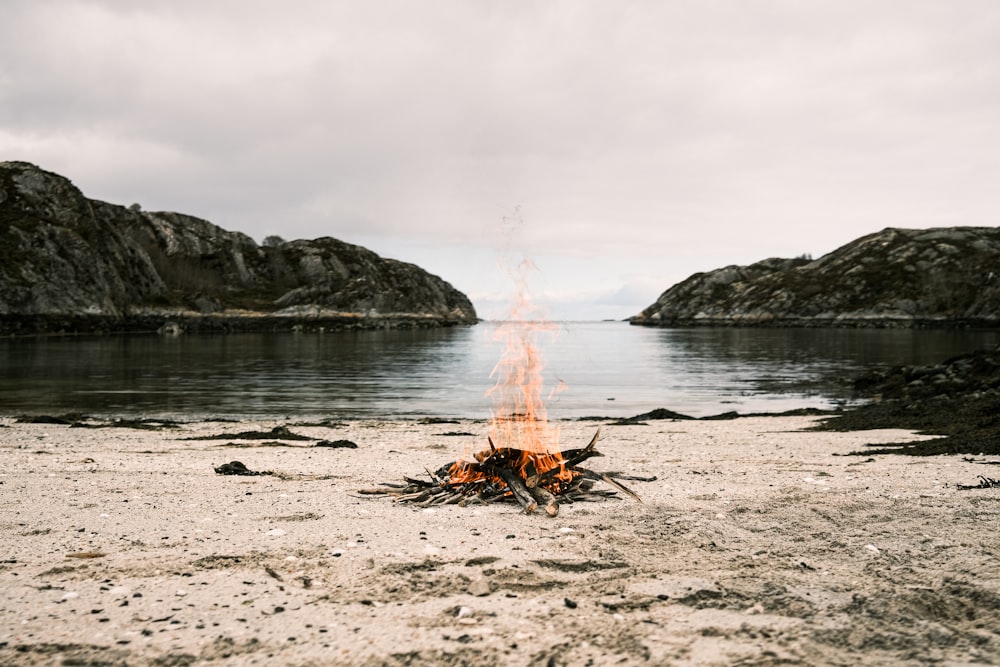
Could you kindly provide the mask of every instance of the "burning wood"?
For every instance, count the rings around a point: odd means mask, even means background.
[[[435,473],[428,471],[429,481],[406,478],[405,483],[366,490],[362,493],[394,495],[398,501],[427,505],[478,502],[512,499],[519,503],[525,513],[532,513],[541,505],[549,516],[557,516],[560,501],[588,500],[617,495],[615,490],[594,490],[594,482],[602,481],[638,500],[639,496],[606,473],[599,473],[579,466],[587,459],[603,455],[595,449],[599,430],[585,448],[561,451],[558,445],[558,431],[548,424],[543,395],[543,365],[533,337],[536,332],[555,330],[551,324],[534,318],[522,275],[512,319],[497,326],[495,339],[506,342],[505,350],[490,376],[497,378],[495,386],[486,393],[496,401],[486,449],[444,466]],[[554,393],[566,388],[561,380]],[[530,263],[522,261],[522,267],[530,267]]]
[[[613,477],[626,477],[609,473],[599,473],[578,465],[592,457],[604,456],[595,447],[600,434],[599,429],[586,447],[554,453],[538,452],[494,445],[492,438],[487,437],[489,448],[479,452],[470,460],[460,460],[445,465],[435,472],[427,471],[430,480],[404,478],[404,482],[360,491],[365,494],[391,495],[399,502],[413,503],[424,507],[447,504],[466,505],[471,502],[485,503],[509,500],[515,500],[526,514],[534,513],[540,505],[548,515],[553,517],[558,514],[560,501],[573,502],[615,497],[616,490],[593,489],[595,482],[602,481],[641,502],[639,496]],[[656,478],[631,477],[643,481],[651,481]]]

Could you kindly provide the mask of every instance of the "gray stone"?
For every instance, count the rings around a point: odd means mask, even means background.
[[[490,595],[492,592],[492,588],[489,579],[482,575],[473,578],[468,585],[467,592],[471,595],[481,597]]]

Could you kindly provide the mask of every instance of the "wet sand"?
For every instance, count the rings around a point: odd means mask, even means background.
[[[989,664],[1000,654],[1000,489],[958,490],[1000,470],[959,456],[846,455],[865,446],[920,438],[907,431],[809,432],[817,418],[784,416],[715,421],[659,421],[637,426],[602,425],[601,457],[585,464],[596,470],[657,476],[657,482],[628,482],[644,498],[563,504],[559,516],[523,515],[515,504],[421,508],[358,494],[357,490],[422,474],[485,442],[485,423],[351,422],[327,427],[265,422],[182,424],[172,429],[83,428],[0,419],[0,529],[0,665],[277,665],[928,664]],[[188,438],[281,427],[312,438],[355,441],[357,449],[314,447],[315,441]],[[563,448],[585,445],[598,423],[562,423]],[[235,459],[272,476],[218,476],[212,468]]]

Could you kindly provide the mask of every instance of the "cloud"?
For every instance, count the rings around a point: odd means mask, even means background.
[[[195,3],[139,3],[110,0],[8,0],[0,26],[0,151],[5,159],[25,159],[71,177],[90,197],[186,212],[255,236],[313,237],[331,234],[432,268],[469,293],[496,293],[500,281],[481,260],[504,244],[503,218],[520,205],[524,222],[517,242],[543,269],[553,299],[574,293],[579,316],[588,316],[634,272],[663,278],[776,255],[819,254],[884,226],[992,225],[1000,212],[1000,125],[1000,7],[990,0],[946,4],[929,0],[722,2],[461,2],[457,0],[277,3],[218,0]]]

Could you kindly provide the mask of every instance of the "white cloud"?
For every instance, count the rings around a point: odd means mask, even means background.
[[[589,318],[615,311],[608,295],[629,287],[628,273],[673,281],[699,270],[778,255],[819,254],[882,226],[993,225],[1000,219],[1000,125],[1000,6],[990,0],[943,3],[927,0],[763,1],[472,3],[449,0],[421,2],[207,2],[138,3],[115,0],[8,0],[0,26],[0,158],[25,159],[70,177],[91,197],[191,213],[260,238],[269,233],[295,239],[330,235],[423,265],[473,295],[509,289],[490,258],[506,244],[501,220],[520,204],[524,213],[517,248],[537,259],[554,310]]]

